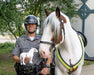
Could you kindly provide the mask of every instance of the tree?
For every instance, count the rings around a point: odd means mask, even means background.
[[[24,20],[25,16],[32,14],[36,16],[39,16],[41,21],[42,21],[42,16],[44,16],[44,9],[49,9],[50,11],[54,11],[57,6],[59,6],[62,12],[69,16],[69,18],[70,18],[76,15],[77,14],[75,10],[76,10],[76,6],[78,5],[73,4],[74,2],[74,0],[3,0],[5,1],[1,0],[0,1],[0,30],[1,34],[4,34],[4,32],[10,32],[17,40],[17,36],[22,36],[20,35],[24,34],[25,31],[23,27],[22,27]]]
[[[22,26],[22,25],[24,21],[25,16],[32,14],[38,16],[40,16],[40,10],[41,2],[40,4],[41,1],[32,0],[34,1],[30,0],[26,0],[28,1],[22,0],[7,0],[3,1],[4,0],[0,1],[0,24],[1,28],[0,26],[0,31],[2,35],[7,32],[9,32],[9,35],[11,33],[17,40],[17,36],[22,36],[20,35],[24,34],[25,31],[23,27]]]
[[[22,33],[23,35],[23,30],[22,26],[23,16],[22,12],[18,10],[20,9],[17,8],[17,4],[20,4],[15,0],[6,1],[8,0],[4,1],[0,1],[0,30],[1,34],[4,34],[4,32],[10,32],[13,36],[14,34],[14,36],[16,39],[18,35],[19,37]]]
[[[75,5],[75,0],[45,0],[45,2],[43,2],[44,6],[42,7],[45,9],[47,9],[51,11],[54,11],[56,9],[57,5],[63,13],[67,15],[70,19],[78,14],[76,11],[78,5],[76,3]]]

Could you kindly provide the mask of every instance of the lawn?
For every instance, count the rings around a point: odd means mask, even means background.
[[[14,44],[10,43],[6,43],[8,42],[1,44],[0,45],[0,75],[16,75],[16,73],[14,67],[14,63],[15,63],[12,59],[11,52],[14,46]]]
[[[4,60],[0,61],[0,75],[16,75],[16,73],[14,69],[14,61],[9,59],[10,60],[5,61],[7,60]]]

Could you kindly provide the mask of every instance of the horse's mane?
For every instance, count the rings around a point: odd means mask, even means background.
[[[52,33],[53,31],[56,36],[57,34],[57,38],[59,36],[60,32],[60,22],[56,16],[55,12],[53,12],[45,19],[43,29],[48,25],[51,25]]]

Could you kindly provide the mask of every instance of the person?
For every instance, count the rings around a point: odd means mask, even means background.
[[[27,52],[32,48],[36,48],[38,50],[39,49],[39,45],[41,37],[40,35],[36,34],[36,30],[38,26],[38,22],[36,17],[33,15],[29,15],[25,18],[24,23],[24,25],[26,29],[27,33],[23,35],[16,40],[16,44],[12,52],[12,54],[13,58],[16,63],[15,65],[15,69],[17,73],[17,75],[37,75],[38,73],[35,71],[30,71],[30,70],[32,66],[32,64],[31,66],[28,62],[30,59],[30,57],[27,57],[27,54],[24,61],[26,64],[26,66],[24,66],[20,65],[20,54],[23,52]],[[38,64],[36,63],[41,62],[41,56],[40,58],[39,52],[35,52],[33,58],[33,64]],[[47,74],[48,68],[49,67],[44,67],[40,72],[39,74],[45,75]],[[49,57],[46,63],[46,66],[49,66],[51,61],[51,57]],[[26,69],[28,70],[23,70]]]

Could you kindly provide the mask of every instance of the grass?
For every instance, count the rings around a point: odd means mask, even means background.
[[[85,59],[84,64],[84,66],[94,64],[94,61],[86,61]]]
[[[14,69],[14,61],[9,59],[8,61],[2,61],[4,60],[0,61],[0,75],[16,75],[16,73]]]
[[[15,63],[11,58],[13,57],[9,56],[12,50],[13,50],[14,44],[6,42],[7,43],[1,43],[0,46],[0,75],[16,75],[16,74],[14,67],[14,63]]]

